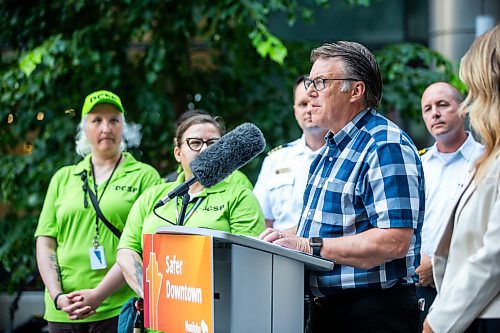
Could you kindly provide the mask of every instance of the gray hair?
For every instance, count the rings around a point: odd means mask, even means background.
[[[120,146],[119,148],[121,152],[126,151],[127,147],[137,147],[140,145],[142,137],[140,131],[142,126],[138,124],[128,124],[125,120],[124,114],[120,114],[123,125],[122,141],[120,142]],[[85,115],[82,119],[78,126],[77,130],[76,139],[76,153],[84,157],[91,152],[91,145],[85,132],[85,128],[86,120],[88,115]]]
[[[327,43],[315,49],[311,53],[311,61],[313,62],[320,58],[324,59],[337,57],[341,59],[344,65],[344,75],[351,78],[364,82],[366,87],[365,96],[365,102],[366,106],[375,107],[379,105],[381,99],[383,86],[380,72],[378,64],[373,54],[363,45],[355,42],[340,41],[335,43]],[[346,91],[350,88],[351,82],[344,81],[342,85],[342,90]]]

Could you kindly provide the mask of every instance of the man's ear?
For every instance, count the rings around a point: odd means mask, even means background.
[[[458,114],[461,120],[465,122],[465,121],[467,117],[467,112],[460,111],[461,109],[462,104],[460,104],[457,111],[456,111]]]
[[[362,81],[356,81],[350,86],[352,87],[351,92],[351,99],[350,97],[351,102],[353,102],[364,98],[365,88],[366,90],[365,83]]]

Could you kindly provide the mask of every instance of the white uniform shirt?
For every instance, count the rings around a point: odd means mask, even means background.
[[[475,141],[471,133],[468,133],[468,137],[461,147],[456,152],[444,154],[439,152],[435,143],[421,158],[424,172],[425,184],[425,214],[422,232],[422,252],[432,258],[444,226],[449,216],[452,204],[462,192],[464,184],[469,178],[474,167],[475,161],[482,155],[484,148],[482,145]]]
[[[280,230],[288,229],[297,225],[299,221],[303,204],[303,198],[310,166],[312,162],[320,150],[313,151],[306,145],[304,135],[299,139],[295,140],[284,147],[271,153],[264,159],[259,176],[254,188],[254,192],[263,210],[266,219],[274,220],[273,227]]]

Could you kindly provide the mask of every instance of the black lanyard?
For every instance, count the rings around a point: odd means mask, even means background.
[[[96,184],[94,168],[93,165],[91,157],[90,159],[91,171],[94,184],[95,195],[97,199],[98,204],[102,198],[115,172],[122,158],[122,154],[120,154],[120,156],[114,167],[110,176],[107,180],[106,182],[100,198],[99,199],[97,184]],[[97,248],[99,245],[98,241],[99,239],[99,232],[98,223],[99,217],[96,213],[95,227],[96,233],[93,243],[94,248]]]
[[[196,197],[192,199],[193,204],[192,207],[187,211],[183,220],[183,224],[185,224],[188,219],[192,216],[195,211],[200,205],[201,203],[204,199],[204,197]],[[178,201],[179,197],[177,197],[176,213],[176,217],[178,221],[180,216],[179,211],[179,205]]]
[[[122,154],[120,154],[120,156],[114,167],[110,176],[107,180],[105,184],[104,188],[101,194],[101,197],[99,198],[97,185],[96,182],[94,168],[92,161],[92,158],[90,158],[91,169],[92,177],[93,177],[95,194],[98,199],[98,203],[101,200],[104,194],[104,193],[108,186],[116,170],[122,158]]]

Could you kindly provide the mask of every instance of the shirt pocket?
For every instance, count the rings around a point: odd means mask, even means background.
[[[274,191],[274,190],[283,188],[284,187],[289,187],[293,186],[294,182],[294,177],[292,172],[285,172],[287,173],[275,174],[269,181],[269,187],[270,191]]]
[[[287,203],[287,202],[291,200],[292,192],[295,178],[291,172],[287,172],[289,173],[284,173],[275,175],[270,181],[269,186],[269,196],[271,204],[273,209],[282,207],[282,210]]]

